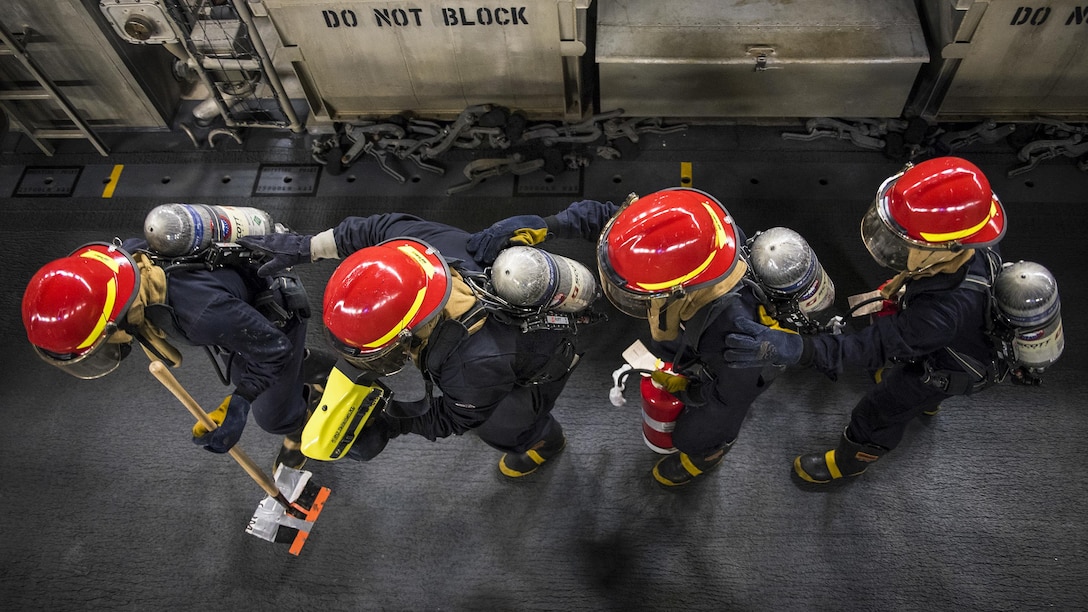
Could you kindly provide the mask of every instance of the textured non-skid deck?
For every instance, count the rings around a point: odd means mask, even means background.
[[[737,443],[717,473],[684,490],[665,490],[649,477],[655,456],[641,440],[637,391],[627,390],[628,406],[612,407],[607,394],[623,348],[646,331],[608,306],[609,321],[589,329],[589,351],[555,408],[568,436],[567,451],[535,474],[514,482],[498,473],[498,453],[470,434],[432,442],[416,436],[397,439],[374,462],[309,463],[315,479],[333,491],[300,557],[244,532],[263,491],[229,458],[201,451],[189,441],[190,416],[148,373],[143,355],[133,355],[109,378],[78,382],[35,358],[19,322],[21,292],[36,268],[86,242],[138,234],[150,207],[172,201],[261,207],[298,232],[315,233],[348,216],[402,211],[476,230],[511,214],[556,212],[575,199],[621,200],[628,194],[679,185],[685,162],[691,163],[691,185],[719,196],[747,233],[783,224],[805,235],[836,284],[838,307],[887,278],[860,245],[858,222],[881,180],[898,169],[898,163],[839,142],[785,142],[773,128],[716,126],[645,138],[637,159],[596,160],[579,175],[498,177],[451,197],[445,189],[464,180],[454,161],[444,177],[425,173],[401,185],[366,160],[333,177],[313,168],[303,137],[276,137],[199,153],[165,137],[112,141],[110,158],[63,150],[50,159],[18,146],[0,155],[0,244],[4,245],[0,406],[5,519],[0,527],[0,598],[7,610],[577,610],[1071,610],[1088,608],[1088,531],[1085,527],[1088,333],[1084,232],[1088,224],[1088,175],[1063,158],[1011,179],[1004,172],[1017,164],[1014,150],[996,146],[958,151],[988,172],[1009,213],[1005,257],[1044,263],[1059,280],[1067,346],[1041,388],[1001,386],[974,397],[948,400],[939,415],[912,423],[903,444],[856,480],[820,489],[791,475],[795,455],[831,447],[868,382],[861,371],[848,372],[835,383],[812,371],[786,372],[754,405]],[[211,406],[226,394],[201,352],[189,350],[177,377],[203,406]],[[262,466],[269,465],[280,442],[251,422],[240,443]],[[300,269],[316,306],[335,262],[322,262]],[[592,244],[558,240],[547,247],[592,265]],[[413,399],[423,392],[416,373],[407,370],[389,381],[399,395]],[[316,318],[309,333],[313,349],[324,349]],[[301,176],[299,184],[279,188],[289,170]]]

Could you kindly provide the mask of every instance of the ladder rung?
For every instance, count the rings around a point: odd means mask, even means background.
[[[10,91],[0,91],[0,100],[46,100],[53,99],[54,96],[45,90]]]
[[[34,136],[38,138],[51,139],[91,139],[89,136],[80,130],[74,128],[72,129],[38,129],[34,130]]]
[[[103,157],[108,155],[108,150],[89,125],[78,113],[72,104],[20,45],[12,34],[0,22],[0,51],[16,56],[33,78],[42,86],[42,90],[9,90],[0,92],[0,100],[32,100],[51,99],[69,118],[75,124],[76,129],[57,130],[53,129],[36,129],[20,118],[19,122],[30,137],[48,155],[52,154],[51,147],[41,139],[51,138],[64,139],[84,139],[89,141]]]

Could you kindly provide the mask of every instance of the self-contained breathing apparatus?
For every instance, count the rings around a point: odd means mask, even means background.
[[[577,336],[579,326],[591,325],[606,319],[606,315],[592,309],[592,305],[602,294],[595,276],[580,262],[533,247],[513,246],[501,251],[493,265],[482,273],[461,271],[462,277],[477,299],[477,307],[464,316],[469,317],[477,310],[505,324],[519,328],[523,334],[545,330],[566,332],[570,337]],[[573,370],[580,358],[572,339],[568,337],[557,348],[551,359],[531,377],[518,383],[526,386],[558,380]]]
[[[983,294],[987,304],[985,331],[994,348],[989,361],[984,364],[947,346],[944,351],[961,366],[960,371],[937,368],[929,359],[922,360],[922,381],[951,395],[968,395],[1007,380],[1014,384],[1037,386],[1041,384],[1044,370],[1057,361],[1064,349],[1064,337],[1060,309],[1060,300],[1055,279],[1045,267],[1033,262],[1003,263],[1001,257],[990,248],[980,252],[987,258],[987,275],[967,274],[960,287]]]
[[[533,247],[513,246],[500,252],[493,265],[482,273],[462,272],[462,276],[484,308],[504,322],[519,327],[523,333],[539,330],[567,330],[577,335],[577,326],[596,323],[606,316],[589,308],[601,295],[601,290],[593,274],[580,262]]]
[[[810,246],[799,233],[784,227],[775,227],[756,233],[740,247],[740,256],[748,265],[748,270],[741,282],[751,289],[761,305],[761,323],[801,334],[840,333],[843,326],[843,318],[839,316],[832,317],[825,323],[819,321],[814,315],[834,305],[835,287]],[[699,312],[685,324],[685,337],[689,343],[696,343],[708,324],[714,320],[734,294],[727,294]],[[693,379],[705,379],[710,376],[700,362],[681,364],[682,347],[672,361],[676,370]],[[697,405],[706,401],[698,394],[699,386],[689,387],[683,398],[686,404]]]
[[[1044,370],[1057,361],[1064,349],[1064,337],[1060,309],[1060,300],[1055,279],[1046,268],[1033,262],[1002,263],[999,255],[987,248],[988,275],[984,276],[968,274],[960,286],[985,294],[987,302],[986,332],[994,346],[994,356],[989,364],[980,364],[946,347],[947,352],[961,364],[969,378],[961,383],[963,373],[934,370],[927,364],[923,380],[953,394],[968,394],[990,385],[1007,381],[1032,387],[1041,384]]]
[[[288,231],[282,225],[272,223],[270,216],[260,209],[182,204],[168,204],[156,207],[146,216],[144,234],[150,248],[141,251],[168,276],[179,272],[194,270],[213,270],[221,268],[247,268],[255,266],[253,251],[231,241],[246,235],[261,235],[274,231]],[[305,319],[312,316],[306,289],[296,274],[284,271],[268,279],[268,287],[258,292],[252,306],[277,327],[284,327],[294,317]],[[145,306],[145,317],[171,338],[186,341],[186,336],[179,328],[173,308],[165,302]],[[225,366],[222,361],[226,351],[204,347],[223,384],[229,384],[229,357]]]
[[[843,318],[839,316],[832,317],[825,323],[821,323],[813,315],[834,305],[835,287],[812,249],[800,234],[786,227],[775,227],[757,233],[742,246],[741,254],[749,264],[749,273],[743,281],[751,288],[766,310],[768,316],[779,324],[802,334],[839,333],[843,326]]]

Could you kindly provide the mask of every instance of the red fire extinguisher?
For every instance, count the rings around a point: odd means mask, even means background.
[[[677,451],[673,444],[672,433],[675,427],[675,422],[684,406],[682,402],[657,383],[653,381],[649,375],[644,374],[641,378],[640,385],[640,392],[642,399],[643,422],[642,427],[644,441],[651,450],[661,454],[671,454]],[[670,363],[665,363],[660,369],[673,374]]]

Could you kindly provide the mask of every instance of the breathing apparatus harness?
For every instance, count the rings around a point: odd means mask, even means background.
[[[959,365],[959,371],[936,366],[931,358],[922,358],[916,361],[922,368],[921,381],[950,395],[970,395],[990,386],[1008,380],[1015,384],[1034,386],[1041,384],[1041,379],[1037,372],[1025,367],[1018,362],[1014,347],[1015,329],[1004,322],[994,291],[994,283],[1002,267],[1002,257],[991,248],[977,251],[986,258],[986,274],[967,273],[955,289],[961,288],[983,294],[986,304],[986,315],[984,321],[984,332],[993,347],[989,359],[984,362],[945,346],[943,351]],[[852,312],[883,298],[877,297],[855,305]],[[904,300],[899,306],[905,309],[908,304]]]
[[[984,249],[987,260],[987,275],[967,274],[959,287],[984,294],[986,300],[987,316],[985,320],[985,332],[994,347],[989,363],[982,364],[947,347],[945,351],[957,360],[971,378],[970,387],[962,394],[970,394],[988,386],[1006,381],[1025,386],[1039,386],[1042,381],[1039,373],[1022,365],[1017,358],[1014,343],[1016,332],[1015,328],[1005,323],[994,290],[994,285],[1003,265],[1001,256],[991,249]],[[925,376],[933,378],[939,388],[944,372],[935,370],[931,373],[927,363]],[[962,387],[955,385],[955,371],[949,378],[947,388],[957,391]]]
[[[758,275],[755,265],[750,265],[752,238],[740,246],[740,256],[749,264],[747,272],[741,282],[749,286],[765,310],[767,316],[782,326],[803,335],[814,335],[820,333],[840,334],[844,326],[843,316],[835,316],[829,319],[827,323],[821,323],[810,316],[801,309],[800,302],[797,295],[786,297],[778,297],[779,293],[769,290],[769,285]]]
[[[566,331],[573,335],[577,335],[579,325],[591,325],[606,320],[607,316],[590,308],[577,313],[571,313],[549,310],[545,307],[533,308],[516,305],[498,295],[491,280],[490,268],[482,272],[460,270],[463,279],[476,297],[480,306],[501,322],[517,327],[524,333],[543,330]]]
[[[500,297],[495,291],[488,272],[471,271],[457,268],[461,278],[477,300],[475,304],[464,313],[455,319],[444,321],[432,332],[421,358],[424,372],[433,371],[452,354],[486,317],[493,317],[502,324],[518,328],[524,334],[539,331],[557,331],[566,332],[571,336],[577,335],[578,326],[592,324],[605,319],[605,315],[589,310],[574,314],[547,310],[519,307]],[[537,385],[558,380],[574,369],[580,359],[573,341],[567,337],[556,348],[555,352],[545,365],[528,377],[517,382],[522,386]],[[428,375],[427,380],[427,393],[430,397],[432,383]]]
[[[253,305],[257,310],[276,326],[283,329],[292,318],[307,319],[311,314],[307,292],[297,275],[291,272],[281,271],[268,281],[268,288],[258,293]],[[148,249],[138,251],[145,255],[169,277],[173,273],[185,271],[233,268],[243,269],[251,267],[254,255],[252,251],[236,243],[216,242],[203,249],[194,253],[175,256],[165,256]],[[165,332],[172,338],[186,340],[186,336],[179,328],[174,310],[165,300],[161,303],[145,305],[145,316],[154,325]],[[204,346],[204,350],[213,364],[217,374],[223,384],[230,384],[230,369],[232,361],[230,352],[219,347]],[[151,348],[152,352],[169,363],[157,350]]]

